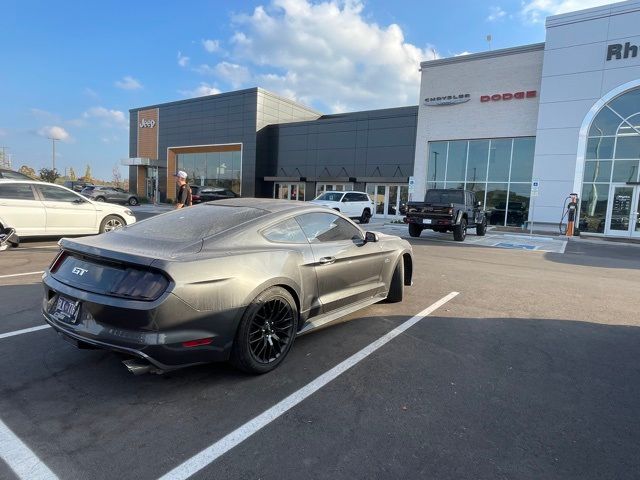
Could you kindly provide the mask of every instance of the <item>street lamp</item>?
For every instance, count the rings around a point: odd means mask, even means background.
[[[60,140],[59,138],[51,137],[46,137],[51,140],[52,140],[52,167],[54,171],[55,169],[55,142]]]

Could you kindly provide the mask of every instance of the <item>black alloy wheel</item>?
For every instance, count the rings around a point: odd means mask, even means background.
[[[135,197],[130,197],[128,201],[128,204],[131,206],[135,206],[139,204],[138,199]]]
[[[467,231],[467,222],[466,218],[462,218],[459,224],[455,226],[453,230],[454,238],[455,241],[464,241],[466,237]]]
[[[365,209],[362,214],[359,220],[359,221],[361,224],[365,224],[369,223],[371,216],[370,210],[369,209]]]
[[[273,287],[260,294],[249,306],[243,317],[234,343],[231,360],[234,365],[243,370],[252,373],[266,373],[280,364],[289,351],[295,338],[298,314],[296,304],[288,291],[280,287]]]

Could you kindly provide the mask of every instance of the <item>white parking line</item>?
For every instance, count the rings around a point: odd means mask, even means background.
[[[15,474],[19,479],[57,480],[58,478],[37,456],[33,451],[31,451],[0,419],[0,456]]]
[[[50,325],[46,324],[48,325],[43,325],[24,329],[6,333],[2,334],[0,334],[0,339],[6,338],[23,334],[41,330],[43,329],[50,328]]]
[[[458,295],[458,292],[452,292],[402,324],[336,366],[253,419],[241,426],[218,441],[200,452],[163,476],[158,480],[181,480],[186,479],[196,473],[279,417],[368,356]]]
[[[15,277],[42,274],[45,272],[43,271],[38,271],[34,272],[30,272],[15,274],[4,275],[0,275],[0,279]]]

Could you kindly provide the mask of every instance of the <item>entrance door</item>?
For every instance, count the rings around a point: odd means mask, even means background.
[[[398,217],[404,215],[408,198],[408,185],[390,184],[382,185],[368,184],[366,190],[369,195],[375,204],[375,211],[373,216],[379,218]]]
[[[621,184],[612,184],[610,192],[607,220],[607,235],[629,237],[640,237],[640,187]]]

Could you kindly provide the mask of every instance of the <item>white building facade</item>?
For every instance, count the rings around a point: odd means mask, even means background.
[[[561,220],[568,195],[576,192],[580,198],[579,227],[582,232],[607,236],[640,237],[640,24],[640,0],[631,0],[612,5],[548,17],[546,43],[423,62],[414,168],[415,190],[411,199],[420,199],[428,188],[464,188],[473,190],[489,211],[490,224],[527,227],[531,221],[540,226],[555,228]],[[537,195],[530,196],[533,181],[538,182]]]

